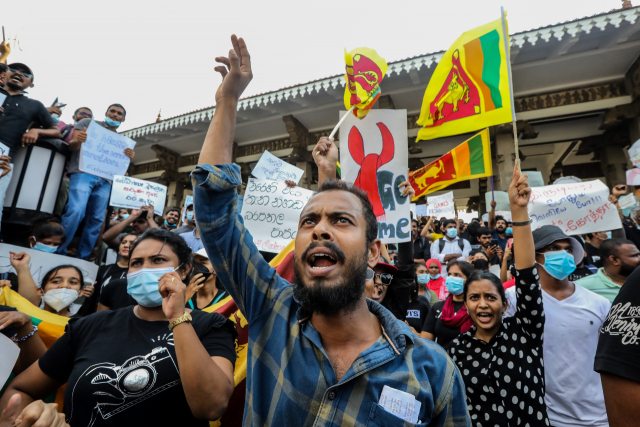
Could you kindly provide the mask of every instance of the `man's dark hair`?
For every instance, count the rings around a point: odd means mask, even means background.
[[[440,225],[442,230],[445,230],[448,225],[451,224],[457,225],[455,220],[453,219],[444,219],[441,223]]]
[[[619,257],[620,246],[627,244],[635,246],[635,244],[629,240],[621,238],[610,238],[612,239],[607,239],[602,242],[599,248],[599,253],[601,261],[605,264],[609,265],[609,258],[611,255]]]
[[[124,113],[124,117],[126,117],[126,110],[121,104],[117,104],[111,104],[107,109],[107,113],[111,107],[114,106],[118,107],[122,109]]]
[[[66,235],[64,227],[60,223],[59,217],[52,215],[48,215],[33,222],[32,227],[31,236],[35,237],[36,241],[40,241],[44,239],[59,236],[61,237],[61,244],[64,244],[66,240]]]
[[[416,224],[419,228],[420,224],[416,219],[412,219],[412,223],[416,223]]]
[[[164,214],[166,215],[170,213],[171,212],[177,212],[179,216],[181,212],[180,211],[178,208],[171,208]]]
[[[7,69],[8,68],[6,64],[2,63],[0,63],[0,73],[6,73]]]
[[[479,222],[479,219],[477,218],[472,218],[471,221],[474,222]]]
[[[78,111],[81,109],[86,109],[90,111],[92,114],[92,110],[88,107],[79,107],[79,108],[75,110],[74,114],[73,114],[74,116],[77,115]]]
[[[507,223],[506,219],[502,216],[501,215],[497,215],[496,217],[495,215],[495,223],[497,224],[498,221],[501,220],[505,222],[506,225]]]
[[[492,235],[492,230],[487,227],[480,227],[475,231],[475,235],[478,237],[485,235]]]
[[[478,221],[473,221],[472,222],[468,224],[467,230],[470,236],[478,236],[477,232],[481,227]]]
[[[370,201],[366,192],[358,188],[353,185],[342,180],[325,180],[322,184],[321,188],[315,195],[329,191],[345,191],[355,195],[360,200],[364,217],[366,221],[366,240],[367,248],[378,236],[378,223]]]

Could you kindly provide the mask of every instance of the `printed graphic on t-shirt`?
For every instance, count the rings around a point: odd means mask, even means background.
[[[632,345],[639,344],[640,316],[640,306],[632,306],[630,302],[625,303],[619,303],[612,306],[608,315],[602,328],[601,333],[608,334],[612,336],[621,336],[621,345]]]
[[[135,406],[145,400],[172,387],[178,386],[181,382],[177,365],[166,347],[156,347],[148,354],[133,357],[124,362],[121,366],[108,362],[95,364],[86,369],[74,386],[73,393],[80,389],[84,393],[89,392],[94,402],[91,413],[79,410],[75,414],[72,406],[68,423],[76,426],[89,427],[94,424],[98,416],[105,420]],[[84,406],[88,399],[86,395],[81,399],[76,400],[75,396],[71,399],[72,403],[80,400]],[[89,417],[89,419],[77,419],[82,416]]]
[[[407,310],[407,318],[415,318],[419,319],[420,317],[420,310]]]

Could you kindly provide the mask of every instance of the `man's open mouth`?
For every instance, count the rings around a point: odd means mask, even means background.
[[[308,257],[308,261],[312,269],[323,269],[328,268],[334,266],[337,262],[335,257],[325,253],[316,253],[318,254],[313,254]]]

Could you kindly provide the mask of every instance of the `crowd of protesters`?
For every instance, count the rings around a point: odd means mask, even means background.
[[[532,231],[527,207],[532,190],[517,164],[509,188],[510,217],[497,216],[493,202],[487,219],[412,217],[410,242],[384,246],[378,238],[377,221],[366,193],[335,176],[339,150],[330,138],[322,137],[312,152],[319,172],[318,190],[302,210],[294,248],[275,268],[266,261],[235,211],[241,169],[231,161],[238,100],[252,78],[250,58],[244,41],[233,36],[229,57],[216,57],[223,80],[216,94],[216,110],[191,179],[196,203],[166,209],[162,217],[155,215],[153,205],[130,209],[109,206],[111,181],[80,171],[80,151],[92,121],[114,133],[127,118],[125,106],[110,104],[100,121],[87,106],[75,108],[72,125],[59,121],[60,107],[48,107],[25,95],[34,82],[34,72],[24,63],[0,64],[0,142],[9,149],[0,159],[0,206],[12,177],[12,160],[20,149],[43,138],[61,140],[68,159],[54,214],[33,222],[23,247],[60,256],[60,264],[43,274],[39,284],[30,271],[31,255],[25,251],[7,254],[14,272],[0,274],[0,292],[11,292],[45,312],[69,319],[65,332],[53,343],[45,343],[32,316],[0,304],[0,331],[20,348],[20,355],[0,398],[0,426],[210,425],[435,426],[637,426],[635,409],[640,403],[640,361],[637,315],[640,311],[640,208],[619,212],[624,226],[572,237],[550,224]],[[415,397],[417,424],[389,411],[384,398],[409,412],[407,396]],[[83,271],[63,256],[96,262],[99,266],[94,283],[86,283]],[[245,320],[231,320],[216,309],[225,301],[233,303]],[[248,326],[247,352],[241,354],[237,327],[244,321]],[[631,190],[620,184],[611,191],[612,204]],[[401,183],[402,197],[410,200],[415,193],[408,181]],[[62,408],[46,398],[63,389]],[[241,365],[247,380],[238,382],[233,373]],[[124,154],[134,160],[134,150],[124,149]]]

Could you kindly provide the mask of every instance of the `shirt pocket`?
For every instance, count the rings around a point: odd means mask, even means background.
[[[429,422],[416,424],[406,421],[388,412],[380,405],[376,403],[373,403],[366,426],[367,427],[427,427]]]

